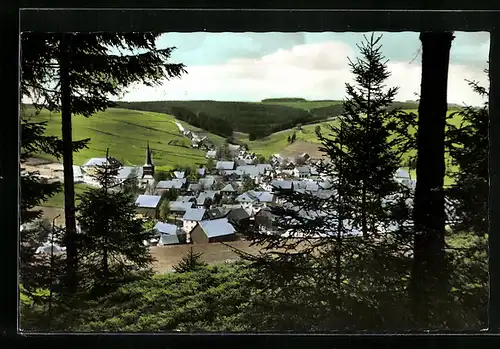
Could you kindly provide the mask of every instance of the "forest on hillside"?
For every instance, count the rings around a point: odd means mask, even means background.
[[[320,102],[318,101],[309,101],[299,98],[274,98],[262,100],[262,103],[209,101],[155,101],[133,102],[116,102],[116,107],[121,108],[170,114],[181,120],[194,126],[223,137],[230,137],[234,131],[248,133],[255,139],[264,138],[275,132],[292,128],[300,124],[305,125],[315,123],[341,115],[344,111],[342,103],[306,110],[289,106],[271,104],[275,102]],[[388,109],[417,109],[419,104],[415,102],[393,102]]]

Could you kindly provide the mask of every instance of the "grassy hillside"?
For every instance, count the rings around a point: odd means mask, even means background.
[[[307,152],[314,156],[315,155],[322,155],[318,150],[319,142],[315,133],[316,126],[319,125],[323,133],[328,134],[328,124],[336,124],[335,120],[328,121],[304,126],[303,125],[302,130],[295,129],[291,129],[273,134],[266,138],[254,141],[249,141],[248,136],[243,134],[238,134],[238,140],[247,143],[252,151],[263,155],[267,157],[273,154],[278,153],[287,156],[296,155],[303,152]],[[296,142],[290,146],[287,141],[288,136],[291,136],[294,131],[296,134]],[[458,116],[448,121],[451,123],[457,125],[459,124],[461,120]],[[408,109],[407,112],[417,113],[417,109]],[[404,158],[406,159],[412,154],[405,154]],[[451,183],[449,179],[446,179],[446,184]],[[455,111],[453,110],[448,111],[448,115]],[[450,164],[449,169],[454,170],[454,169]],[[410,130],[411,134],[417,130]]]
[[[309,101],[301,98],[274,98],[264,100],[260,102],[233,102],[211,101],[162,101],[140,102],[117,102],[118,107],[128,109],[170,114],[181,120],[202,128],[210,132],[221,136],[225,138],[236,132],[251,134],[259,138],[264,138],[276,132],[292,128],[299,124],[306,125],[330,119],[342,114],[343,110],[342,101],[328,100]],[[407,102],[394,102],[392,108],[396,107],[404,109],[418,109],[418,103],[409,101]]]
[[[202,113],[205,119],[211,118],[216,121],[212,123],[207,123],[207,131],[218,134],[220,122],[230,125],[234,131],[252,133],[258,136],[266,136],[273,132],[292,127],[298,123],[305,123],[314,119],[314,115],[305,110],[285,106],[259,103],[235,102],[205,101],[158,101],[154,102],[118,102],[117,106],[121,108],[163,113],[169,113],[174,115],[196,114]],[[187,118],[194,118],[192,115]]]
[[[205,163],[205,151],[169,145],[169,140],[182,139],[189,145],[190,141],[179,133],[174,117],[164,114],[111,108],[106,111],[98,113],[88,118],[79,115],[73,117],[73,138],[76,140],[80,139],[91,138],[89,148],[74,154],[74,164],[83,165],[90,157],[103,157],[108,147],[111,155],[122,161],[127,165],[142,165],[145,160],[146,145],[148,140],[153,153],[153,160],[158,167],[172,168],[179,166],[193,166],[200,163]],[[61,136],[61,121],[60,114],[52,114],[43,110],[39,115],[30,117],[35,121],[48,121],[47,134]],[[223,143],[224,139],[220,137],[208,134],[209,138],[217,144]],[[185,128],[197,130],[184,123],[180,122]],[[27,109],[26,115],[33,114],[34,109]]]

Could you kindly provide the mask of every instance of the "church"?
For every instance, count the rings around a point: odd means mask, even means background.
[[[155,166],[152,160],[152,153],[148,142],[146,147],[145,162],[143,166],[125,166],[116,159],[106,153],[106,156],[102,158],[91,158],[82,166],[74,166],[75,183],[80,182],[94,186],[100,186],[93,177],[96,167],[104,165],[108,163],[113,163],[119,165],[120,167],[116,177],[117,182],[122,182],[136,177],[139,186],[147,191],[148,189],[153,187],[154,183]]]

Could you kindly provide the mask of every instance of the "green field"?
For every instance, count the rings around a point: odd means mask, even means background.
[[[153,153],[153,160],[158,168],[174,168],[180,166],[193,166],[206,162],[205,151],[195,149],[169,145],[169,141],[176,139],[182,139],[190,146],[190,141],[179,133],[173,117],[165,114],[111,108],[104,112],[100,112],[88,118],[78,115],[73,117],[73,140],[91,138],[88,149],[84,149],[74,155],[74,164],[83,165],[90,157],[104,157],[108,147],[110,155],[121,161],[126,165],[142,165],[145,160],[146,145],[148,140]],[[61,136],[61,121],[60,114],[52,114],[43,110],[39,115],[29,117],[34,121],[47,121],[47,134]],[[216,144],[221,144],[225,139],[209,134],[209,138]],[[180,122],[186,129],[198,130],[184,123]],[[34,109],[26,109],[26,115],[33,113]]]
[[[42,206],[45,207],[60,208],[64,208],[64,191],[62,190],[58,193],[57,193],[46,201],[44,201]],[[91,186],[89,186],[85,184],[79,183],[74,185],[75,191],[75,204],[78,205],[79,203],[77,196],[82,193],[87,189]]]

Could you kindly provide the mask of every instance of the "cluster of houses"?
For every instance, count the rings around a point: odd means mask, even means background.
[[[146,245],[159,246],[191,243],[198,244],[235,240],[245,238],[239,228],[256,227],[262,232],[272,233],[274,217],[269,208],[279,205],[286,205],[278,197],[277,192],[285,190],[312,194],[327,197],[333,193],[331,182],[331,178],[319,173],[313,161],[307,153],[293,159],[283,158],[277,154],[273,155],[266,164],[256,163],[255,155],[236,145],[229,145],[233,160],[216,161],[214,169],[198,168],[198,180],[194,181],[187,179],[183,171],[174,171],[172,179],[155,181],[155,167],[148,144],[146,152],[146,159],[143,166],[125,166],[112,157],[92,158],[82,166],[74,166],[73,170],[76,183],[80,182],[98,186],[93,176],[97,167],[114,162],[119,165],[116,181],[136,180],[143,193],[136,198],[136,210],[138,216],[148,216],[156,221],[154,228],[155,236],[151,241],[144,241]],[[395,175],[397,180],[411,187],[416,185],[406,170],[399,169]],[[168,202],[168,219],[160,211],[167,191],[175,191],[177,198]],[[40,247],[40,252],[54,248],[47,244]],[[216,157],[215,151],[209,150],[206,157]],[[324,233],[318,232],[319,236]]]
[[[215,146],[212,141],[207,137],[209,136],[201,136],[193,132],[194,131],[186,130],[179,122],[175,122],[178,128],[180,133],[191,141],[191,147],[193,148],[210,150],[214,148]]]
[[[313,161],[307,153],[293,159],[285,159],[276,154],[265,164],[255,164],[255,155],[236,145],[229,145],[233,161],[215,161],[215,169],[198,168],[198,181],[190,181],[182,171],[173,171],[173,179],[158,181],[154,180],[155,169],[148,145],[145,164],[141,167],[131,167],[121,166],[117,176],[118,180],[136,178],[140,187],[146,190],[143,194],[138,196],[136,202],[138,215],[151,217],[157,222],[154,228],[155,238],[144,243],[150,245],[167,245],[189,243],[198,244],[227,241],[243,238],[237,227],[257,226],[261,231],[272,231],[273,216],[268,208],[284,204],[277,199],[276,191],[285,190],[313,193],[326,196],[332,193],[330,179],[318,173]],[[75,173],[75,178],[92,185],[92,169],[109,161],[118,161],[109,157],[91,159]],[[178,195],[176,199],[168,202],[168,219],[161,220],[160,208],[164,200],[165,191],[174,191]],[[406,171],[400,170],[395,174],[399,180],[411,186],[413,182]],[[215,157],[215,151],[209,150],[206,157]],[[244,182],[250,180],[252,184],[252,190]]]

